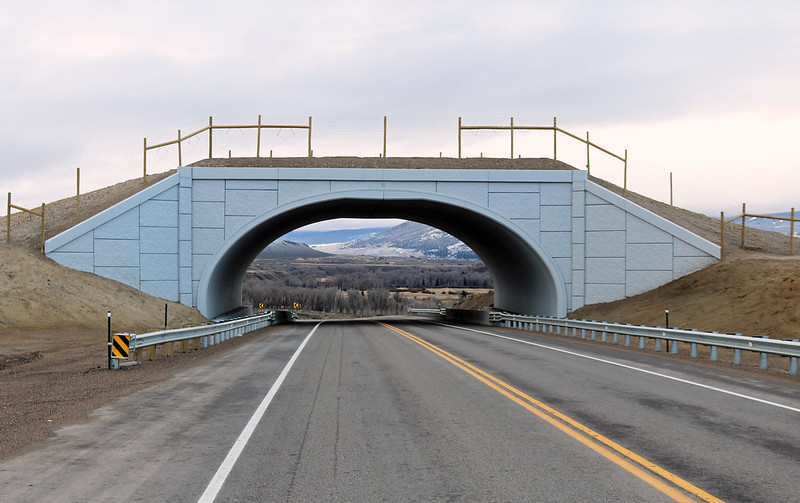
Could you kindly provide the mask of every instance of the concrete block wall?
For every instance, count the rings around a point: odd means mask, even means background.
[[[62,265],[115,280],[167,300],[179,301],[179,234],[178,179],[176,174],[158,183],[47,241],[46,252],[49,257]]]
[[[585,194],[585,294],[583,305],[620,299],[648,291],[691,272],[712,264],[719,258],[719,247],[591,182],[587,182]]]
[[[515,229],[516,233],[541,252],[557,270],[564,287],[568,312],[590,303],[610,301],[642,293],[714,262],[720,256],[718,247],[587,180],[585,171],[471,170],[398,170],[323,168],[180,168],[178,173],[46,242],[46,254],[61,264],[114,279],[166,299],[198,306],[198,287],[210,260],[242,229],[272,211],[311,198],[337,198],[339,193],[374,194],[379,199],[394,191],[439,197],[451,204],[482,208]]]

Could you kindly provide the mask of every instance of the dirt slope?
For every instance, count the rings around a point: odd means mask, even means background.
[[[168,325],[174,328],[205,323],[205,319],[195,309],[176,303],[154,298],[126,285],[91,274],[66,268],[45,257],[39,252],[21,245],[0,245],[0,332],[66,329],[82,329],[103,328],[107,322],[107,311],[112,311],[112,320],[114,327],[121,331],[141,332],[164,327],[164,305],[168,304]]]
[[[775,338],[789,339],[800,338],[800,257],[779,257],[755,253],[741,253],[736,256],[681,278],[649,292],[618,301],[587,306],[570,313],[570,318],[661,326],[665,325],[665,309],[669,309],[669,326],[727,333],[741,333],[745,335],[765,335]]]

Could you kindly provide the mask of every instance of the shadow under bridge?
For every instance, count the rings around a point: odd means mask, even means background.
[[[518,313],[558,316],[564,316],[567,310],[565,285],[553,261],[538,244],[516,228],[512,222],[482,207],[474,206],[461,200],[447,200],[440,195],[434,199],[423,194],[382,191],[373,195],[358,192],[323,195],[282,206],[257,217],[226,241],[205,267],[198,289],[197,307],[204,316],[213,317],[240,307],[242,299],[242,287],[248,266],[267,245],[290,231],[312,223],[337,218],[398,218],[423,223],[449,233],[469,246],[483,261],[490,272],[494,283],[496,308]]]

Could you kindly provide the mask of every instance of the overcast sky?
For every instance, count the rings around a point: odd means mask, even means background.
[[[795,1],[489,1],[207,1],[4,1],[0,27],[0,104],[0,191],[16,193],[15,200],[32,205],[74,193],[75,167],[81,167],[82,186],[106,185],[140,175],[143,137],[151,144],[173,139],[178,129],[189,132],[204,126],[212,115],[217,124],[280,120],[303,124],[313,115],[315,127],[315,155],[339,155],[350,147],[354,155],[368,155],[355,139],[334,148],[335,139],[324,140],[325,124],[339,124],[338,132],[373,121],[379,129],[385,114],[393,131],[429,122],[447,127],[442,153],[452,157],[458,116],[467,124],[506,123],[513,116],[517,125],[549,125],[556,116],[560,126],[618,153],[629,152],[629,189],[669,201],[669,173],[674,172],[675,204],[712,215],[740,210],[745,201],[750,211],[768,213],[800,208],[800,3]],[[475,143],[468,155],[506,155],[507,136],[484,132],[464,139]],[[405,142],[390,144],[389,155],[428,155],[437,148],[408,132]],[[621,165],[592,153],[593,173],[621,183]],[[521,134],[516,152],[531,157],[552,156],[552,139],[545,138],[540,152]],[[585,148],[575,145],[567,162],[585,169]],[[567,157],[569,142],[564,138],[559,149]],[[231,134],[234,151],[243,142]]]

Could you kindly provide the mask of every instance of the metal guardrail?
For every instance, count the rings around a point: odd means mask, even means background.
[[[271,311],[264,314],[236,320],[201,326],[161,331],[131,336],[131,345],[129,349],[133,350],[149,346],[198,338],[203,338],[203,348],[270,325],[275,324],[275,313]]]
[[[135,359],[141,363],[142,358],[141,349],[146,348],[152,348],[152,352],[147,359],[153,359],[155,355],[155,345],[183,342],[187,345],[181,351],[187,351],[189,340],[198,340],[200,348],[205,348],[271,325],[278,323],[278,318],[273,310],[263,314],[217,323],[194,327],[160,331],[143,334],[130,334],[130,351],[136,354]],[[119,364],[112,367],[117,369]]]
[[[444,316],[446,313],[446,309],[442,308],[438,308],[434,309],[434,308],[427,309],[419,308],[408,308],[407,310],[409,314],[415,314],[425,316]]]
[[[597,322],[593,321],[519,315],[504,313],[490,313],[490,322],[508,327],[575,337],[587,338],[595,340],[599,332],[603,343],[611,334],[612,344],[619,344],[619,336],[624,336],[624,346],[631,346],[631,337],[639,337],[639,349],[644,349],[648,337],[655,340],[655,351],[661,351],[661,341],[671,342],[671,353],[677,354],[679,342],[689,343],[691,347],[691,356],[696,358],[698,345],[710,346],[711,350],[710,361],[718,361],[718,347],[734,349],[734,365],[741,365],[741,351],[753,351],[761,354],[760,368],[765,371],[768,367],[768,354],[790,358],[790,375],[798,375],[798,358],[800,358],[800,343],[797,339],[791,340],[770,339],[765,336],[743,336],[739,334],[723,334],[681,329]]]
[[[741,365],[742,350],[761,353],[760,369],[768,369],[768,355],[773,355],[790,358],[790,375],[798,376],[800,354],[800,343],[798,339],[788,340],[771,339],[766,336],[743,336],[739,334],[725,334],[692,330],[612,323],[537,316],[521,315],[499,312],[490,312],[489,317],[490,324],[512,328],[596,340],[599,334],[600,342],[607,342],[610,335],[612,344],[619,344],[622,336],[624,346],[631,347],[631,337],[638,337],[639,349],[644,349],[648,339],[654,339],[655,351],[662,351],[662,342],[666,341],[670,351],[674,354],[678,354],[678,343],[690,343],[690,356],[696,359],[699,345],[711,347],[710,357],[711,361],[718,361],[718,348],[734,349],[734,365]],[[432,314],[423,311],[436,311],[434,310],[409,310],[409,313]]]

